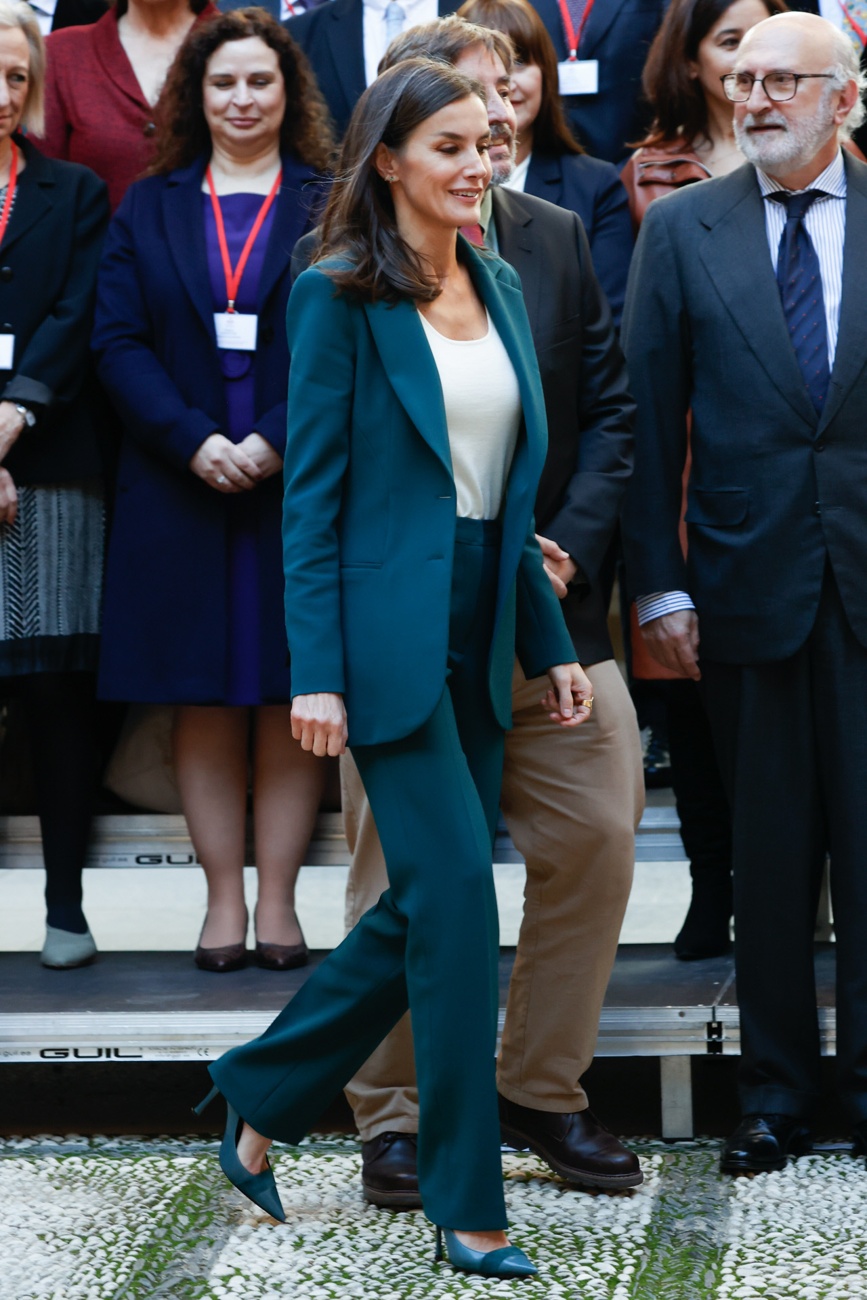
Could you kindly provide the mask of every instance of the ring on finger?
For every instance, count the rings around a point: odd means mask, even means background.
[[[229,481],[225,475],[221,474],[216,477],[216,483],[221,486],[227,485]]]
[[[588,713],[592,713],[595,698],[592,694],[591,696],[582,701],[583,705],[587,709]]]

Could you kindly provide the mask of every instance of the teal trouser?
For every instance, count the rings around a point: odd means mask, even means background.
[[[433,716],[411,737],[388,744],[352,747],[383,843],[390,886],[260,1038],[226,1054],[209,1069],[224,1095],[257,1132],[292,1143],[299,1140],[409,1007],[413,1017],[420,1108],[418,1162],[420,1188],[427,1217],[444,1227],[480,1231],[506,1227],[495,1072],[498,995],[498,922],[491,861],[502,770],[503,734],[492,713],[487,683],[499,550],[497,524],[459,519],[451,606],[448,682]],[[412,690],[412,680],[394,683],[395,691]]]

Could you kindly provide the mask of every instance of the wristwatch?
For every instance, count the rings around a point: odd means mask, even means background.
[[[21,404],[15,403],[15,408],[24,421],[25,425],[30,428],[34,427],[36,423],[36,417],[32,411],[26,406]]]

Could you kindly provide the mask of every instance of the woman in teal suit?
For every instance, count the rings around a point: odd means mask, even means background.
[[[546,428],[540,381],[517,275],[498,258],[477,253],[456,231],[479,220],[479,204],[491,174],[487,117],[481,88],[453,69],[419,58],[394,67],[370,86],[354,114],[324,224],[321,259],[297,279],[287,311],[291,359],[283,535],[294,727],[303,747],[319,755],[341,753],[349,737],[382,837],[391,886],[259,1040],[225,1054],[210,1070],[230,1109],[220,1162],[234,1183],[279,1218],[283,1214],[264,1154],[271,1138],[297,1142],[409,1005],[415,1028],[420,1104],[419,1179],[427,1215],[445,1231],[449,1258],[456,1267],[501,1277],[535,1272],[525,1255],[507,1243],[494,1070],[498,999],[498,927],[491,861],[515,651],[528,677],[549,672],[552,684],[544,705],[560,725],[577,725],[592,708],[591,686],[578,665],[533,534],[532,505],[545,454]]]

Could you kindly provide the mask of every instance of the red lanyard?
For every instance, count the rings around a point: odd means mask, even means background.
[[[594,4],[595,0],[588,0],[582,15],[577,32],[574,27],[571,15],[567,6],[566,0],[558,0],[569,50],[569,61],[575,61],[584,29]]]
[[[206,174],[211,197],[220,249],[226,281],[227,297],[227,313],[234,313],[238,290],[249,255],[256,240],[269,210],[280,188],[282,177],[282,169],[278,173],[270,192],[263,203],[248,236],[234,271],[232,267],[220,204],[214,185],[210,165]],[[2,241],[2,232],[5,227],[6,207],[0,220],[0,241]]]
[[[15,194],[17,183],[18,160],[17,149],[13,142],[12,147],[12,157],[7,191],[0,218],[0,243],[1,245],[6,231]]]
[[[863,48],[867,44],[867,32],[860,26],[843,0],[839,0],[840,6],[847,21],[848,21],[861,43]]]

